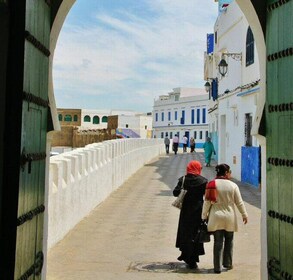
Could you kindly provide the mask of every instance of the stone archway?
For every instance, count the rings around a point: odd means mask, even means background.
[[[262,279],[268,279],[267,270],[267,238],[266,209],[267,208],[266,203],[266,138],[259,133],[263,114],[265,108],[266,94],[266,49],[265,36],[264,32],[265,24],[262,25],[260,21],[260,17],[254,7],[252,2],[257,2],[255,1],[248,1],[236,0],[236,1],[246,18],[251,28],[254,35],[257,50],[259,58],[260,76],[260,92],[258,96],[257,105],[256,117],[253,121],[252,134],[257,137],[261,146],[261,192],[261,238],[261,275]],[[265,14],[265,10],[261,12]]]
[[[261,177],[262,185],[262,223],[261,238],[262,242],[261,246],[262,250],[261,271],[262,279],[267,279],[267,270],[266,266],[267,260],[267,246],[266,223],[266,138],[260,134],[260,130],[263,112],[265,107],[266,93],[266,48],[264,32],[265,22],[266,4],[259,5],[258,1],[254,0],[249,1],[235,0],[246,17],[255,37],[256,46],[259,57],[260,65],[260,93],[258,97],[256,117],[253,124],[252,130],[252,134],[256,136],[261,144],[262,150],[262,165],[261,169],[262,179]],[[51,29],[51,41],[50,48],[51,54],[49,74],[49,99],[51,104],[54,104],[54,109],[56,110],[54,95],[52,75],[52,68],[55,49],[60,32],[66,17],[76,0],[63,0],[60,5]],[[55,129],[60,130],[59,126],[58,119],[53,119]],[[51,136],[48,132],[47,143],[47,147],[49,150]],[[51,114],[57,116],[57,111]],[[47,234],[47,229],[45,229],[45,233]]]

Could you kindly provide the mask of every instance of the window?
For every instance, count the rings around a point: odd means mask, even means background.
[[[204,132],[200,131],[200,139],[203,139],[203,133]]]
[[[186,111],[182,110],[182,116],[180,122],[180,124],[185,124],[185,112]]]
[[[200,122],[200,109],[197,109],[197,124],[201,123]]]
[[[173,132],[170,132],[170,139],[174,138],[173,137]]]
[[[87,114],[84,118],[84,122],[90,122],[91,121],[91,117],[88,115]]]
[[[62,114],[59,114],[58,117],[59,121],[62,121],[63,119],[63,118]]]
[[[252,122],[252,118],[251,114],[245,114],[245,125],[244,129],[245,129],[244,133],[245,137],[245,146],[252,146],[252,138],[251,134]]]
[[[249,27],[247,31],[246,44],[246,66],[248,66],[254,63],[254,37],[251,28]]]
[[[166,132],[165,135],[165,137],[168,137],[168,132]]]
[[[208,131],[206,131],[205,139],[206,138],[208,137]]]
[[[206,123],[206,108],[203,108],[202,113],[202,122],[205,123]]]
[[[108,121],[108,117],[107,116],[103,116],[102,119],[102,123],[107,123]]]
[[[145,130],[147,130],[147,125],[145,125]]]
[[[197,131],[194,131],[194,139],[197,139]]]
[[[161,132],[161,138],[164,138],[164,132]]]
[[[158,122],[158,113],[156,113],[155,116],[155,121]]]
[[[178,116],[178,114],[176,110],[175,113],[174,119],[177,120]]]
[[[179,99],[179,95],[175,95],[175,101],[178,101]]]
[[[217,30],[214,35],[215,44],[217,44]]]
[[[191,123],[194,124],[195,118],[194,120],[195,115],[195,111],[193,108],[191,111]]]
[[[74,115],[74,122],[77,122],[78,120],[78,116],[76,115]]]
[[[164,121],[164,112],[162,112],[161,115],[161,121]]]
[[[93,124],[99,124],[100,123],[100,119],[99,116],[94,116],[93,119]]]
[[[70,115],[65,115],[64,120],[66,122],[71,122],[72,120],[72,116]]]
[[[168,121],[171,121],[171,112],[168,112]]]
[[[128,128],[128,124],[124,125],[127,127],[125,128]]]

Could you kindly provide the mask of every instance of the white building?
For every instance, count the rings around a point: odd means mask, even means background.
[[[110,110],[89,109],[81,109],[81,129],[103,129],[107,128],[108,120],[108,116],[116,115],[121,116],[133,116],[143,114],[143,113],[133,111],[121,110],[114,110],[108,109]]]
[[[126,135],[130,132],[132,131],[138,135],[139,137],[144,139],[148,138],[152,138],[152,116],[151,112],[146,114],[126,115],[118,115],[118,125],[117,134],[121,133],[121,135],[125,134]],[[131,133],[130,136],[131,138]]]
[[[260,77],[258,56],[254,42],[254,38],[252,32],[244,15],[235,1],[232,1],[229,5],[220,12],[214,27],[214,48],[210,49],[205,56],[205,80],[212,84],[211,91],[211,100],[209,104],[209,130],[217,151],[218,162],[222,163],[226,163],[231,166],[233,172],[233,176],[239,180],[258,186],[260,182],[260,151],[259,144],[256,138],[251,135],[251,131],[252,123],[256,113],[256,108],[259,92],[259,85]],[[222,76],[219,72],[219,63],[223,58],[228,64],[226,75]]]
[[[168,95],[163,95],[154,101],[153,112],[153,137],[162,138],[169,137],[171,140],[175,134],[178,134],[180,141],[185,134],[189,140],[193,136],[196,142],[196,148],[201,148],[208,134],[207,106],[209,96],[203,89],[185,88],[174,88],[172,92],[168,93]]]

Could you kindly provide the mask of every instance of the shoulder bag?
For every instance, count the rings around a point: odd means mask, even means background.
[[[184,189],[185,176],[184,175],[182,183],[181,188],[180,194],[178,196],[172,204],[172,206],[176,207],[176,208],[180,209],[182,208],[182,204],[184,199],[185,193],[186,195],[187,190]]]

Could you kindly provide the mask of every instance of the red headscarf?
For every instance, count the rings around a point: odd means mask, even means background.
[[[187,166],[187,174],[199,175],[201,174],[202,166],[200,162],[195,160],[194,160],[190,162],[189,162]]]

